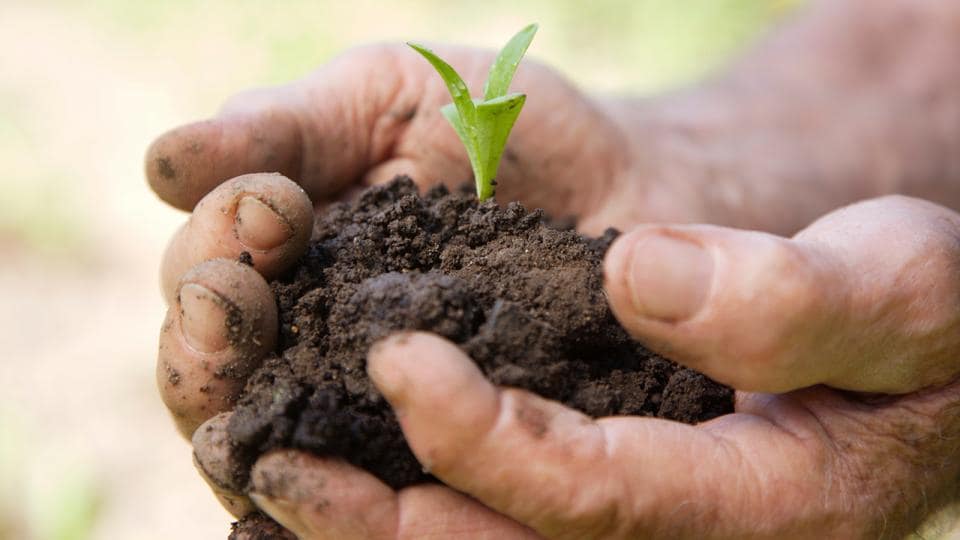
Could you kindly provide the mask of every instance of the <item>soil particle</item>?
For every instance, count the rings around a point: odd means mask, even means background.
[[[245,265],[252,267],[254,266],[252,255],[247,251],[242,251],[238,257],[238,262]]]
[[[178,371],[168,364],[164,362],[164,368],[166,372],[167,378],[168,383],[172,386],[176,386],[180,383],[181,379],[181,375]]]
[[[402,178],[368,189],[355,202],[333,205],[317,218],[309,251],[295,268],[271,284],[278,300],[280,327],[279,351],[252,374],[229,423],[229,438],[250,461],[272,448],[297,448],[323,455],[337,455],[371,472],[394,488],[432,480],[409,451],[392,410],[366,376],[365,359],[371,345],[396,331],[428,330],[457,343],[495,384],[524,388],[597,417],[615,415],[657,416],[694,424],[733,411],[733,391],[655,354],[632,340],[614,319],[602,290],[602,256],[617,233],[611,229],[600,238],[586,238],[571,230],[546,227],[544,215],[513,203],[501,208],[491,202],[477,203],[473,195],[435,187],[421,197],[410,179]],[[533,437],[548,436],[549,417],[533,405],[516,413]]]

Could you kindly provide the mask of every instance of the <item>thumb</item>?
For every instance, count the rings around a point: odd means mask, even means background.
[[[960,215],[932,203],[904,197],[888,197],[857,204],[831,213],[790,239],[762,233],[709,226],[643,226],[621,237],[612,246],[605,260],[606,285],[613,311],[628,331],[657,351],[742,391],[782,392],[821,383],[844,389],[869,392],[901,393],[950,381],[960,370]]]

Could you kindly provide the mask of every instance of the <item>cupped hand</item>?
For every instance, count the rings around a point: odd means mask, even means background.
[[[431,66],[413,50],[401,45],[374,45],[351,50],[301,80],[285,86],[251,91],[231,98],[215,118],[182,126],[159,137],[148,150],[145,166],[150,185],[162,199],[179,208],[190,211],[208,193],[228,179],[252,172],[278,172],[299,183],[317,206],[344,198],[370,184],[384,183],[399,174],[407,174],[422,186],[443,182],[453,186],[471,181],[470,165],[460,141],[440,113],[440,107],[452,101],[445,86]],[[648,200],[671,199],[658,193],[678,188],[674,184],[646,185],[623,181],[633,175],[636,136],[626,124],[623,105],[611,100],[594,100],[583,95],[555,71],[527,59],[519,67],[510,89],[530,95],[508,142],[498,174],[498,200],[518,200],[558,216],[579,215],[583,226],[596,232],[617,224],[608,207],[618,207],[629,193],[657,189],[658,196],[631,197],[631,210]],[[455,67],[476,93],[481,88],[494,55],[488,51],[442,46],[435,49]],[[682,219],[685,209],[670,209]],[[649,213],[663,212],[651,206]]]
[[[158,377],[162,395],[183,433],[189,436],[201,422],[230,407],[245,378],[275,343],[276,314],[266,281],[293,264],[306,249],[312,226],[312,209],[349,196],[360,189],[406,173],[423,185],[444,181],[456,185],[470,180],[470,168],[465,151],[438,109],[450,100],[442,80],[418,54],[400,45],[376,45],[349,51],[301,81],[286,86],[249,92],[231,99],[216,118],[179,127],[159,137],[146,153],[147,180],[160,197],[177,207],[194,211],[187,223],[175,234],[164,257],[161,273],[162,291],[171,307],[161,337]],[[537,95],[527,104],[510,139],[501,165],[498,197],[548,209],[556,216],[578,215],[584,227],[596,231],[616,222],[628,197],[626,191],[644,187],[625,180],[632,166],[627,138],[613,113],[616,108],[586,98],[554,72],[533,62],[523,62],[516,75],[513,89]],[[455,66],[474,89],[480,88],[493,57],[491,52],[442,47],[437,50]],[[243,252],[251,254],[252,268],[216,258],[235,260]]]
[[[162,199],[179,208],[193,211],[189,221],[175,234],[165,254],[161,270],[162,291],[170,307],[161,332],[157,374],[161,394],[181,432],[189,438],[203,421],[231,408],[247,377],[276,345],[276,308],[266,281],[289,267],[307,249],[314,210],[399,174],[409,174],[422,185],[437,183],[459,184],[470,180],[470,167],[464,150],[438,109],[450,100],[440,79],[424,60],[404,46],[378,45],[350,51],[303,80],[284,86],[245,93],[230,100],[215,118],[180,127],[161,136],[146,153],[146,173],[151,186]],[[645,185],[625,179],[633,174],[633,141],[618,113],[621,106],[587,99],[552,70],[525,60],[518,70],[512,89],[532,94],[510,139],[500,170],[498,197],[544,208],[556,216],[579,215],[581,229],[597,232],[608,225],[627,224],[626,216],[638,211],[653,217],[694,219],[694,211],[675,207],[664,213],[653,201],[678,199],[668,194],[679,184]],[[439,47],[438,51],[452,62],[474,89],[480,88],[493,55],[489,52]],[[240,515],[250,507],[246,499],[224,491],[214,484],[227,506]],[[236,262],[241,253],[247,253],[252,266]],[[634,201],[650,201],[649,210]]]
[[[957,217],[940,207],[905,199],[884,199],[832,214],[792,239],[706,227],[647,227],[624,236],[607,257],[610,302],[627,329],[662,352],[741,389],[786,395],[739,394],[738,413],[695,427],[648,419],[591,419],[523,392],[492,388],[454,347],[431,336],[415,335],[385,343],[371,355],[371,375],[396,407],[411,446],[427,467],[461,493],[439,486],[419,486],[395,493],[365,473],[333,460],[283,450],[263,457],[254,468],[252,501],[304,538],[485,537],[707,537],[846,536],[898,532],[939,502],[942,479],[956,479],[957,402],[956,321]],[[266,281],[294,263],[309,241],[313,209],[403,172],[423,183],[469,179],[467,156],[437,110],[449,97],[426,63],[399,47],[378,46],[354,51],[292,86],[239,95],[214,119],[176,129],[158,139],[147,154],[147,177],[162,199],[194,213],[170,244],[162,268],[163,291],[171,305],[161,336],[158,376],[162,394],[184,435],[194,434],[200,469],[229,509],[241,516],[252,507],[249,499],[225,489],[216,472],[224,415],[197,432],[199,424],[230,408],[246,377],[276,344],[276,309]],[[589,232],[644,216],[651,221],[701,219],[696,201],[670,195],[678,184],[649,184],[636,176],[635,149],[614,108],[588,100],[544,67],[524,64],[513,88],[537,95],[522,114],[501,167],[500,197],[545,208],[557,215],[576,214]],[[478,88],[491,56],[467,50],[440,50]],[[432,369],[409,374],[402,363],[407,354],[427,358]],[[867,397],[828,389],[818,382],[847,390],[902,393],[896,398]],[[234,261],[242,251],[251,254],[252,267]]]
[[[744,391],[737,394],[737,412],[694,427],[656,419],[620,417],[594,419],[524,391],[492,386],[456,346],[430,334],[404,333],[381,342],[369,352],[368,373],[395,409],[410,446],[423,465],[450,487],[418,486],[394,492],[366,473],[339,462],[291,451],[276,451],[261,458],[253,470],[251,500],[303,539],[411,538],[899,538],[917,525],[926,514],[958,496],[960,423],[960,215],[916,199],[893,197],[869,201],[831,213],[791,239],[707,226],[645,226],[620,237],[606,257],[607,286],[615,313],[630,331],[659,350]],[[196,448],[201,462],[214,461],[216,446],[200,440]]]

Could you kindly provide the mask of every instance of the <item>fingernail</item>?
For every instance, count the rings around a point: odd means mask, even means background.
[[[241,243],[252,249],[265,251],[279,246],[292,237],[293,231],[289,223],[264,202],[253,196],[244,196],[238,203],[235,220],[236,233]]]
[[[299,538],[306,538],[311,537],[303,532],[312,532],[299,514],[299,503],[269,497],[256,492],[250,492],[248,496],[257,508],[264,512],[286,529],[292,532]]]
[[[689,240],[663,234],[646,234],[634,244],[629,264],[627,281],[632,303],[638,314],[644,317],[669,322],[676,322],[690,319],[702,309],[711,288],[713,272],[713,258],[703,247]]]
[[[186,283],[180,289],[178,298],[181,314],[181,331],[189,346],[200,352],[209,353],[216,352],[226,348],[229,343],[227,335],[227,313],[225,308],[226,302],[220,295],[201,285],[193,283]]]
[[[407,333],[398,333],[378,341],[371,347],[368,355],[367,368],[368,376],[377,388],[391,404],[395,409],[399,406],[406,386],[406,376],[396,365],[394,358],[396,347],[405,345],[411,336]]]
[[[221,488],[239,493],[243,488],[241,480],[243,476],[240,458],[236,453],[237,448],[232,444],[227,431],[230,417],[232,413],[221,413],[205,421],[194,433],[191,438],[191,442],[194,449],[194,463],[205,474],[207,478]]]

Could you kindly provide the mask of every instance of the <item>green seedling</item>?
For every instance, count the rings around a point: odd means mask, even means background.
[[[466,149],[474,175],[478,199],[484,201],[494,195],[497,169],[509,134],[525,102],[526,96],[521,93],[507,93],[511,80],[520,61],[530,44],[538,28],[537,24],[532,24],[519,31],[501,50],[491,66],[481,99],[473,99],[464,81],[450,65],[424,46],[411,42],[407,44],[427,59],[443,79],[454,102],[441,108],[441,112],[453,127]]]

